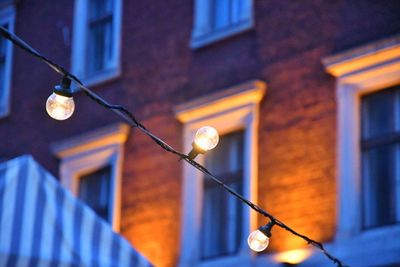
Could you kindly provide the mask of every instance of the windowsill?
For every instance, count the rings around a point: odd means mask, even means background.
[[[306,247],[306,248],[294,250],[295,251],[285,251],[281,253],[276,253],[258,254],[251,251],[248,248],[244,251],[238,254],[229,256],[214,258],[214,259],[202,262],[196,262],[192,264],[182,264],[179,266],[213,267],[227,266],[232,267],[262,267],[266,266],[275,267],[281,267],[285,257],[287,258],[289,253],[291,253],[289,257],[292,261],[294,256],[296,259],[300,259],[302,257],[307,258],[312,255],[320,256],[320,253],[313,250],[312,248]],[[322,267],[326,263],[326,267],[330,267],[332,264],[324,258],[318,258],[317,261],[313,260],[310,265],[307,260],[300,264],[299,262],[299,266],[311,267],[318,266]],[[316,261],[319,264],[314,264]],[[284,257],[283,254],[287,254]]]
[[[100,85],[104,83],[109,82],[116,79],[120,77],[122,72],[120,68],[114,68],[112,69],[106,70],[92,75],[89,77],[81,79],[81,82],[87,87],[92,87]],[[74,83],[72,87],[73,91],[79,91],[79,87],[78,85]]]
[[[387,226],[364,231],[351,237],[341,239],[325,245],[327,250],[340,259],[346,264],[353,266],[363,267],[364,266],[383,266],[400,262],[400,224]],[[311,257],[299,266],[331,266],[331,262],[327,261],[321,253],[314,253],[312,257]]]
[[[248,20],[239,24],[223,29],[203,35],[197,36],[193,36],[191,40],[190,47],[193,49],[198,49],[217,42],[228,38],[235,35],[242,33],[251,29],[255,26],[253,20]]]
[[[238,254],[226,256],[217,257],[210,259],[205,260],[194,263],[194,266],[201,267],[215,267],[226,266],[235,267],[250,266],[251,260],[251,256],[250,252],[247,254]],[[185,265],[180,265],[183,266],[187,266]]]
[[[10,113],[9,109],[4,109],[3,111],[0,107],[0,119],[3,119],[9,116],[10,114]]]

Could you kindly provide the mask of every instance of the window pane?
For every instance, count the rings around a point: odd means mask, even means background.
[[[3,58],[5,56],[6,52],[6,40],[2,37],[0,37],[0,58]]]
[[[363,139],[375,137],[383,135],[390,133],[394,131],[394,126],[395,120],[394,116],[395,92],[394,90],[385,90],[378,93],[371,94],[363,97],[362,100],[362,110],[363,114],[362,127],[363,134],[362,135]]]
[[[111,210],[110,206],[111,170],[111,166],[106,167],[92,173],[82,176],[79,180],[79,198],[83,201],[97,213],[101,217],[106,221],[110,221],[110,214]]]
[[[241,20],[242,14],[244,10],[244,1],[249,1],[247,0],[231,0],[232,3],[231,8],[231,23],[234,24],[239,23]]]
[[[243,134],[245,134],[241,131],[226,135],[221,137],[219,142],[216,148],[208,152],[207,152],[205,165],[213,174],[218,175],[231,172],[235,172],[243,168]]]
[[[0,104],[2,103],[1,98],[2,98],[4,94],[5,80],[5,74],[6,54],[6,50],[8,42],[7,40],[2,37],[0,37]],[[8,28],[8,24],[3,24],[2,27]],[[1,110],[1,105],[0,108]]]
[[[3,96],[5,84],[5,62],[0,61],[0,103],[2,102],[1,99]],[[1,109],[1,104],[0,107]]]
[[[399,155],[399,145],[400,135],[397,124],[399,107],[399,87],[393,87],[371,94],[362,97],[362,157],[363,175],[362,179],[363,189],[363,226],[366,228],[390,224],[395,222],[397,214],[396,185],[400,180],[398,161],[395,154]]]
[[[86,69],[88,76],[102,71],[112,67],[113,51],[113,0],[90,0],[89,9],[89,20],[88,24],[89,30],[87,48],[87,60]]]
[[[216,186],[207,188],[204,193],[202,227],[201,234],[202,249],[201,253],[202,259],[207,259],[223,255],[227,255],[236,253],[238,249],[242,231],[241,218],[242,203]],[[242,182],[240,181],[229,184],[234,190],[241,193],[242,189]]]
[[[215,29],[220,29],[229,26],[230,22],[230,16],[231,10],[230,8],[231,0],[215,0],[213,1],[214,5],[214,15],[213,20],[214,18],[214,25]]]
[[[111,19],[106,21],[102,22],[95,25],[90,28],[89,36],[88,57],[88,74],[92,74],[106,69],[110,66],[110,62],[112,59],[112,52],[113,48],[112,37],[112,23]]]
[[[249,18],[249,14],[245,17],[245,1],[249,0],[212,0],[211,10],[210,17],[212,27],[217,30],[229,27],[240,22],[245,18]]]
[[[106,15],[111,13],[113,9],[113,0],[90,0],[89,5],[89,19],[92,20]]]
[[[395,166],[396,146],[392,145],[388,145],[372,149],[363,153],[363,203],[364,227],[366,228],[389,224],[396,221],[396,210],[395,177],[396,173]]]
[[[224,255],[237,253],[242,234],[241,216],[242,212],[242,204],[237,200],[222,190],[219,186],[205,178],[204,184],[203,207],[201,238],[201,253],[202,259],[205,259]],[[218,146],[207,154],[206,159],[206,167],[220,178],[227,184],[240,193],[242,192],[243,182],[243,177],[242,173],[243,165],[243,132],[237,132],[228,135],[222,136]]]

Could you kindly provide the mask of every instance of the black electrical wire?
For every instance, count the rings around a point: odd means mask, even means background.
[[[209,177],[221,187],[247,205],[255,211],[267,218],[274,224],[296,236],[304,240],[309,244],[317,248],[329,259],[339,267],[350,267],[342,263],[339,259],[335,257],[326,250],[323,244],[297,232],[254,203],[244,197],[222,182],[219,178],[214,175],[203,166],[192,159],[185,154],[178,151],[154,134],[136,119],[134,115],[121,105],[110,104],[105,100],[85,86],[83,84],[77,77],[69,72],[63,67],[59,65],[42,55],[17,36],[3,27],[0,27],[0,34],[5,38],[12,42],[16,46],[42,61],[59,74],[76,82],[85,94],[100,105],[111,110],[121,117],[133,127],[137,128],[152,139],[158,145],[165,150],[176,155],[181,159],[185,161]]]

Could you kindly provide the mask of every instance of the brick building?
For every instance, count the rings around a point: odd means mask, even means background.
[[[77,74],[94,91],[111,102],[125,105],[151,130],[178,150],[189,151],[194,131],[201,125],[212,125],[221,133],[221,144],[212,153],[198,157],[199,161],[226,179],[232,186],[298,231],[327,244],[331,252],[352,266],[398,266],[400,262],[400,176],[398,167],[400,87],[400,2],[396,0],[372,1],[331,1],[213,0],[93,1],[0,0],[0,23],[13,31],[39,51]],[[117,117],[78,92],[74,96],[76,108],[72,118],[61,122],[53,120],[46,114],[45,100],[61,78],[45,65],[2,40],[0,52],[0,158],[4,160],[29,153],[75,194],[85,200],[138,250],[157,266],[278,266],[283,262],[302,262],[302,266],[331,266],[330,262],[288,233],[275,227],[267,253],[256,256],[251,253],[246,243],[248,233],[267,222],[211,185],[198,173],[158,147],[146,136],[122,123]]]

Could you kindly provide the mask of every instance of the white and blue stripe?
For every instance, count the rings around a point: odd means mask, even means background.
[[[113,232],[111,226],[96,216],[94,212],[61,186],[54,178],[29,156],[22,156],[7,162],[0,164],[0,266],[13,267],[88,267],[152,266],[149,262],[132,248],[127,241],[117,234]]]

